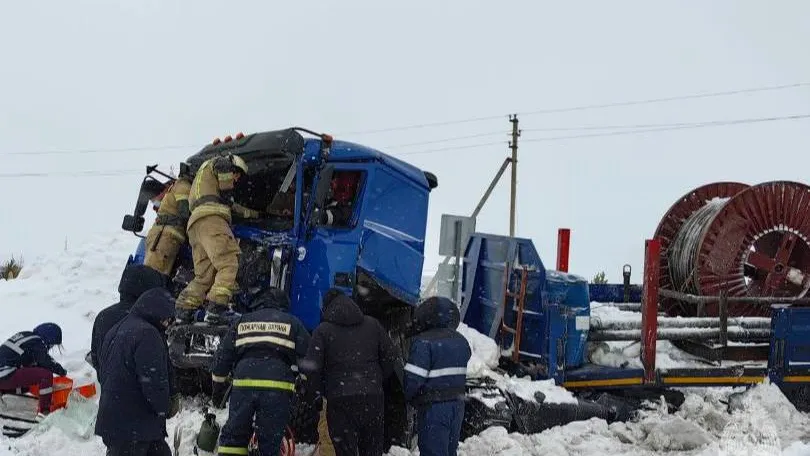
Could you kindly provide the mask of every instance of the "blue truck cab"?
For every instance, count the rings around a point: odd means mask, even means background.
[[[290,128],[213,141],[184,162],[192,176],[205,161],[215,156],[233,154],[242,157],[248,165],[248,174],[236,184],[234,199],[241,204],[267,214],[256,220],[234,219],[233,230],[242,251],[234,301],[237,310],[245,298],[245,291],[253,287],[271,286],[289,290],[292,311],[311,331],[319,324],[322,295],[333,286],[353,296],[364,311],[389,325],[406,320],[419,298],[423,265],[429,194],[438,185],[435,176],[375,149],[297,128]],[[145,190],[155,178],[152,174],[156,167],[148,167],[134,214],[125,216],[123,229],[137,233],[143,230],[145,207],[156,195]],[[190,248],[185,244],[178,255],[172,277],[172,289],[177,293],[194,277]],[[146,246],[142,238],[129,263],[142,263]],[[340,205],[347,217],[331,221],[326,212]],[[351,194],[341,193],[342,201],[335,199],[336,182],[351,190]],[[285,206],[289,210],[284,216],[267,208]]]
[[[235,202],[263,213],[259,219],[234,219],[232,228],[241,250],[236,291],[233,298],[234,310],[239,313],[251,288],[275,287],[287,290],[293,312],[311,332],[320,322],[322,297],[327,290],[335,286],[353,297],[366,314],[376,317],[387,328],[395,343],[403,349],[406,339],[404,331],[419,300],[424,256],[429,194],[438,184],[435,176],[375,149],[299,128],[289,128],[215,140],[180,164],[192,177],[205,161],[216,156],[237,155],[247,162],[249,173],[237,182],[233,193]],[[227,326],[193,325],[175,325],[168,332],[169,353],[176,370],[180,391],[187,395],[210,392],[210,363]],[[122,228],[142,238],[127,263],[143,263],[147,246],[143,234],[146,209],[174,179],[158,170],[156,166],[149,166],[139,192],[134,212],[125,216]],[[401,386],[393,378],[386,387],[386,435],[390,444],[405,444],[409,430]],[[187,242],[181,249],[174,264],[169,286],[175,297],[194,276],[190,247]],[[292,425],[299,441],[316,432],[317,414],[312,405],[299,402],[293,408]]]

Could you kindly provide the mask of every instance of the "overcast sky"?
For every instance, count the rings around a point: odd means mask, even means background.
[[[0,226],[0,258],[12,253],[30,258],[83,240],[118,232],[123,214],[132,210],[145,164],[175,164],[217,136],[300,125],[379,148],[438,175],[440,184],[431,197],[425,270],[436,270],[438,234],[441,213],[470,214],[507,152],[508,114],[560,108],[810,82],[810,1],[565,2],[555,1],[341,1],[337,2],[45,0],[34,2],[2,2],[0,37],[0,189],[4,222]],[[520,144],[517,235],[532,238],[548,268],[555,265],[557,227],[572,228],[571,271],[590,277],[604,269],[612,281],[620,281],[622,264],[632,264],[636,283],[640,279],[644,243],[670,205],[691,188],[722,179],[752,184],[779,179],[805,181],[810,173],[810,119],[627,135],[539,141],[533,139],[616,131],[612,130],[529,131],[534,129],[637,125],[742,119],[810,113],[810,86],[797,88],[691,100],[518,116],[523,133]],[[478,220],[478,231],[508,234],[509,184],[504,179]],[[366,134],[356,132],[481,117],[490,120]],[[401,147],[394,146],[481,134],[493,134],[469,139]],[[500,144],[462,149],[434,149],[496,142]]]

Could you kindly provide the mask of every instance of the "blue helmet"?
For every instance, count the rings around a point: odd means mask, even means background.
[[[44,323],[39,325],[33,329],[33,333],[38,336],[50,347],[61,345],[62,341],[62,330],[57,324],[48,322],[50,323]]]

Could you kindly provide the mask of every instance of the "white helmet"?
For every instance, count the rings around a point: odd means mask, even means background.
[[[236,155],[231,155],[231,161],[235,167],[239,168],[244,174],[248,174],[248,167],[245,161],[240,157]]]

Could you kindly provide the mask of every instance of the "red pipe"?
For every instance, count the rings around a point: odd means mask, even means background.
[[[570,236],[570,229],[564,228],[560,228],[558,231],[557,269],[559,272],[568,272],[569,264]]]
[[[659,267],[661,243],[657,238],[645,241],[644,281],[643,285],[641,330],[642,340],[641,359],[644,370],[645,381],[653,384],[656,380],[656,373],[655,362],[656,358],[658,302],[659,298],[658,288],[659,282]]]

